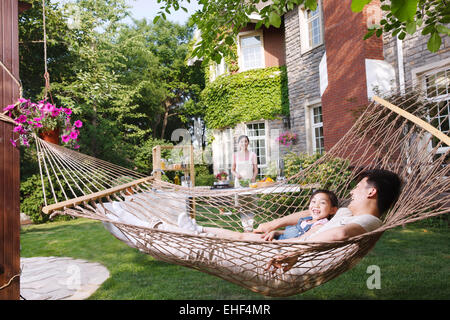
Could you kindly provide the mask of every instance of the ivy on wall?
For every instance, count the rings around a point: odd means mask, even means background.
[[[270,120],[289,115],[289,106],[286,66],[280,67],[272,67],[261,69],[256,69],[229,75],[224,75],[219,77],[214,81],[208,84],[201,94],[201,100],[206,109],[205,120],[207,127],[213,129],[218,129],[228,127],[233,127],[238,123],[265,119]]]

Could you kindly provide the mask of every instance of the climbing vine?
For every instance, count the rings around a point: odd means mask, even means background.
[[[215,129],[230,127],[234,127],[237,123],[264,119],[271,120],[289,114],[289,107],[286,66],[251,70],[230,75],[222,75],[206,86],[201,95],[201,99],[206,108],[205,121],[208,128]]]

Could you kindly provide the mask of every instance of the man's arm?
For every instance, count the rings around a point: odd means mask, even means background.
[[[319,242],[336,241],[347,240],[347,239],[361,234],[366,233],[366,230],[358,224],[352,223],[343,226],[330,229],[320,233],[308,239],[308,242]]]
[[[321,242],[336,241],[345,240],[354,236],[366,233],[366,230],[358,224],[351,223],[340,227],[336,227],[318,234],[315,236],[308,239],[308,242]],[[285,272],[289,270],[297,263],[298,259],[298,254],[289,254],[282,256],[277,256],[270,260],[265,269],[267,271],[276,272],[276,270],[281,269]],[[287,239],[295,241],[303,238],[297,238],[295,239]]]

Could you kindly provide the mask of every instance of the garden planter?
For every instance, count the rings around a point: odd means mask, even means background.
[[[44,141],[59,145],[60,128],[59,130],[59,128],[55,128],[57,129],[45,131],[40,133],[40,136]]]

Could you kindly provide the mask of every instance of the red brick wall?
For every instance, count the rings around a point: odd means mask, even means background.
[[[324,39],[327,58],[328,86],[322,97],[325,149],[329,150],[345,134],[355,121],[354,109],[355,110],[368,103],[366,82],[365,59],[383,59],[382,42],[379,38],[367,40],[362,40],[367,30],[367,15],[371,13],[366,8],[363,13],[353,13],[350,8],[351,0],[328,0],[323,2],[324,30]]]
[[[281,28],[277,28],[271,27],[264,30],[264,36],[263,36],[265,56],[265,66],[268,67],[278,66],[285,65],[285,54],[284,33],[284,29],[280,27]]]

